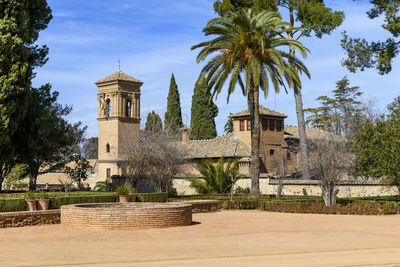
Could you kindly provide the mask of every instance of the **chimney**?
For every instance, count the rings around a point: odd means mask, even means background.
[[[189,141],[189,129],[186,127],[185,127],[181,129],[182,137],[182,143],[188,143]]]

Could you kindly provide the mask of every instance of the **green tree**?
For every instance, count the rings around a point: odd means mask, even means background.
[[[10,173],[5,177],[4,182],[4,186],[6,190],[12,190],[12,189],[16,190],[20,190],[26,187],[26,184],[23,184],[22,181],[28,175],[29,171],[29,166],[26,164],[16,164],[12,169]]]
[[[165,113],[164,126],[166,132],[169,137],[174,140],[179,140],[179,131],[183,126],[181,110],[180,97],[177,85],[175,79],[174,75],[172,72],[169,91],[167,101],[167,112]]]
[[[79,189],[82,190],[84,189],[83,185],[83,181],[85,181],[88,177],[89,171],[92,171],[92,168],[89,162],[78,154],[73,154],[70,158],[69,162],[73,162],[73,165],[66,165],[64,168],[65,173],[77,184]]]
[[[46,46],[39,46],[35,44],[41,30],[45,29],[52,18],[51,14],[51,10],[48,6],[46,0],[0,0],[0,45],[1,49],[0,58],[0,188],[5,176],[9,173],[15,164],[16,156],[15,141],[17,144],[21,141],[13,137],[14,134],[20,125],[26,113],[27,101],[30,91],[31,80],[35,75],[33,71],[35,67],[41,67],[47,60],[47,56],[48,50]]]
[[[28,112],[21,125],[16,133],[16,138],[20,141],[17,150],[19,153],[19,159],[30,166],[29,175],[30,173],[30,190],[36,189],[36,182],[40,167],[45,164],[50,165],[57,163],[63,162],[67,156],[72,154],[73,150],[82,140],[86,127],[82,128],[80,122],[72,124],[69,123],[63,118],[71,112],[72,108],[69,106],[63,106],[57,102],[58,92],[56,91],[51,92],[51,87],[49,83],[39,88],[32,88],[28,103]]]
[[[400,146],[399,142],[400,138],[400,97],[397,97],[388,107],[389,114],[386,117],[382,117],[380,121],[374,122],[367,122],[358,133],[355,139],[353,149],[357,156],[357,169],[360,175],[363,175],[376,178],[382,178],[399,189],[400,194]]]
[[[224,127],[224,130],[226,134],[233,133],[234,129],[233,119],[232,116],[234,114],[230,113],[228,117],[228,119]]]
[[[310,115],[307,119],[307,123],[316,128],[319,128],[352,139],[365,121],[366,119],[364,112],[365,111],[360,98],[362,94],[360,91],[358,86],[354,86],[350,87],[350,82],[346,76],[336,83],[336,89],[333,90],[333,98],[326,96],[321,96],[316,99],[316,101],[320,101],[321,107],[305,109],[304,111],[310,113]]]
[[[191,180],[190,186],[196,190],[200,194],[210,194],[227,193],[232,191],[234,184],[243,177],[238,173],[238,165],[239,159],[234,159],[230,158],[226,163],[223,155],[219,160],[218,164],[214,165],[211,161],[205,160],[195,166],[196,169],[200,172],[202,179],[197,179]]]
[[[330,8],[326,7],[323,0],[258,0],[254,1],[236,0],[218,0],[214,5],[215,11],[222,16],[228,11],[238,12],[238,10],[251,8],[257,12],[264,10],[270,10],[274,11],[281,10],[285,10],[288,12],[281,12],[281,16],[288,15],[288,20],[293,29],[286,32],[288,38],[298,40],[303,36],[308,37],[314,35],[320,39],[325,34],[329,34],[342,23],[344,16],[343,12],[334,11]],[[295,84],[293,88],[295,100],[300,142],[302,173],[304,179],[309,178],[309,164],[307,148],[307,141],[305,129],[305,124],[303,108],[302,92],[300,84]],[[290,46],[289,50],[292,57],[295,58],[295,47]],[[295,28],[296,25],[301,28]],[[230,6],[228,2],[232,3]]]
[[[218,114],[218,110],[217,106],[213,103],[207,81],[203,74],[201,75],[196,83],[194,88],[194,92],[192,97],[191,116],[191,123],[190,139],[194,140],[205,139],[211,139],[217,136],[216,124],[214,119]]]
[[[375,41],[369,42],[362,38],[350,38],[344,31],[341,45],[348,57],[342,60],[342,65],[348,68],[349,71],[354,72],[358,70],[364,71],[367,68],[376,68],[381,75],[389,73],[392,69],[392,61],[398,54],[400,47],[400,41],[398,38],[400,34],[400,18],[399,13],[400,5],[400,1],[396,0],[371,0],[372,8],[367,13],[368,19],[376,19],[383,16],[383,21],[382,28],[389,32],[391,36],[384,41]]]
[[[292,87],[301,83],[299,75],[295,68],[304,72],[308,75],[308,69],[297,59],[292,57],[287,53],[278,49],[291,45],[305,57],[308,50],[298,41],[288,38],[282,37],[285,32],[293,30],[286,23],[282,22],[279,15],[274,12],[264,11],[259,13],[249,10],[236,13],[229,12],[225,17],[219,17],[211,20],[203,30],[206,36],[216,35],[216,38],[193,46],[192,49],[203,48],[198,54],[197,61],[202,61],[211,55],[215,55],[204,67],[202,71],[206,76],[214,96],[220,93],[224,84],[229,76],[228,99],[238,83],[247,99],[250,112],[251,130],[251,194],[259,197],[260,148],[259,90],[264,91],[264,98],[268,95],[270,79],[276,92],[280,91],[278,86],[287,83]]]
[[[164,130],[163,129],[162,121],[159,115],[153,110],[152,112],[148,113],[147,119],[145,125],[145,131],[160,133]]]

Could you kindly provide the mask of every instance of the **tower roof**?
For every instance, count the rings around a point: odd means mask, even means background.
[[[271,109],[264,107],[260,105],[259,108],[260,115],[262,115],[278,117],[286,118],[288,116],[282,113],[277,112]],[[242,111],[235,114],[231,115],[231,117],[238,117],[249,116],[250,114],[249,109]]]
[[[120,70],[119,70],[113,74],[106,77],[96,82],[96,84],[113,81],[125,81],[134,82],[138,83],[143,84],[143,82],[125,73]]]

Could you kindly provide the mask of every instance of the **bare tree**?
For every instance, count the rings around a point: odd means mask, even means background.
[[[336,203],[336,197],[339,192],[338,185],[351,176],[355,165],[355,155],[352,153],[349,142],[344,138],[332,134],[328,134],[319,138],[309,140],[310,148],[310,154],[311,172],[313,176],[318,179],[320,188],[321,188],[325,204],[329,206]]]
[[[180,142],[171,142],[163,132],[143,131],[138,141],[139,142],[129,144],[126,148],[126,152],[125,160],[121,163],[126,171],[127,183],[132,186],[136,186],[137,182],[141,179],[149,179],[153,181],[156,191],[161,192],[167,192],[170,188],[172,184],[172,179],[174,175],[178,173],[180,167],[183,162],[184,156],[184,149]]]

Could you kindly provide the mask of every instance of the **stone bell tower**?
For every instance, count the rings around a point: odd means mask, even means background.
[[[119,70],[117,72],[100,80],[95,83],[98,88],[98,159],[98,171],[97,179],[102,181],[114,175],[123,175],[124,171],[120,164],[124,159],[126,155],[126,149],[138,140],[140,132],[140,88],[143,82],[130,76]]]

